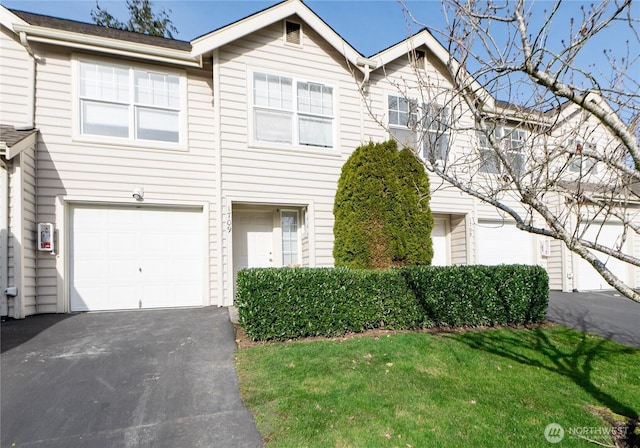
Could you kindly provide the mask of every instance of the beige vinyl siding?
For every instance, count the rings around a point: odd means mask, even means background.
[[[17,126],[21,126],[30,123],[31,118],[28,109],[27,101],[29,86],[29,65],[34,63],[25,49],[19,42],[15,34],[3,26],[0,26],[0,52],[1,56],[0,61],[0,111],[2,123]]]
[[[7,286],[22,287],[16,284],[16,275],[20,276],[21,267],[16,265],[16,261],[20,260],[20,246],[16,242],[16,220],[20,220],[21,212],[19,208],[19,189],[16,184],[16,179],[19,174],[19,158],[17,157],[7,162],[8,186],[8,216],[7,241]],[[8,315],[12,317],[16,316],[16,298],[7,297]]]
[[[301,239],[301,262],[302,266],[307,267],[309,266],[310,259],[309,248],[309,239],[308,235],[304,235]]]
[[[365,140],[370,140],[378,142],[391,138],[385,128],[388,122],[388,95],[427,99],[429,95],[433,95],[433,102],[443,105],[448,102],[448,91],[452,86],[447,77],[445,68],[435,61],[435,56],[428,52],[426,69],[420,73],[423,78],[431,86],[436,86],[431,90],[425,89],[421,92],[417,87],[417,76],[415,70],[411,67],[409,56],[405,55],[376,70],[371,74],[369,87],[366,99],[371,106],[371,111],[363,107]],[[436,174],[429,174],[432,193],[430,204],[432,210],[436,210],[440,213],[467,214],[472,208],[474,199],[467,195],[461,195],[457,189],[449,185],[443,188],[442,181]],[[461,132],[450,136],[450,143],[453,151],[461,151],[471,145],[471,136]],[[467,113],[458,119],[459,126],[463,127],[467,121],[471,123],[471,115]]]
[[[551,290],[563,290],[563,269],[564,245],[561,241],[555,240],[551,240],[550,245],[551,252],[549,257],[547,259],[547,270],[549,277],[549,286]]]
[[[222,153],[222,191],[229,209],[231,202],[245,202],[279,204],[313,205],[313,212],[308,214],[309,244],[303,244],[303,263],[313,266],[333,266],[333,202],[341,167],[353,150],[361,144],[360,100],[356,83],[342,57],[319,36],[303,23],[304,41],[302,47],[283,44],[283,22],[278,22],[219,49],[219,84],[220,113],[220,138]],[[254,144],[250,135],[252,111],[252,77],[254,72],[263,72],[322,83],[333,87],[335,148],[321,148]],[[229,234],[224,232],[224,271],[229,272]],[[226,285],[227,294],[233,290],[232,285]]]
[[[451,249],[451,265],[464,265],[469,264],[468,257],[466,220],[465,216],[461,215],[457,216],[451,216],[451,229],[450,233]]]
[[[36,210],[36,168],[35,147],[24,150],[20,155],[22,166],[22,203],[23,210],[22,223],[23,229],[22,236],[23,256],[22,281],[22,296],[24,303],[25,316],[41,312],[46,312],[38,309],[36,299],[36,275],[37,271],[36,260],[37,233]]]
[[[9,182],[9,203],[8,250],[8,286],[14,286],[18,288],[18,296],[14,298],[8,298],[8,315],[14,317],[23,317],[38,313],[36,299],[36,272],[35,239],[36,235],[35,180],[35,149],[31,147],[26,149],[20,154],[14,157],[8,164],[10,181]]]
[[[168,150],[151,142],[146,146],[130,146],[125,142],[121,144],[102,144],[100,137],[75,141],[72,134],[74,115],[73,92],[73,55],[66,51],[44,46],[38,50],[46,53],[47,63],[39,67],[37,83],[36,121],[41,135],[41,149],[38,153],[38,221],[54,223],[58,231],[65,231],[65,214],[57,205],[59,200],[69,199],[75,203],[88,202],[134,204],[131,194],[133,187],[144,187],[144,205],[189,206],[206,206],[209,250],[208,294],[212,304],[217,304],[217,271],[216,267],[218,230],[217,225],[219,213],[216,198],[216,149],[214,145],[215,128],[211,74],[208,70],[191,69],[186,72],[187,116],[187,150]],[[38,305],[40,310],[61,312],[61,303],[58,298],[64,273],[60,271],[65,264],[52,257],[40,255],[38,269]],[[162,71],[163,67],[143,62],[139,65]]]

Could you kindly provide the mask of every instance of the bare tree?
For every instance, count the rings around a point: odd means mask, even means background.
[[[450,55],[442,64],[449,77],[444,81],[416,64],[411,80],[392,80],[408,111],[407,127],[417,129],[418,141],[404,142],[415,149],[427,170],[443,179],[442,188],[456,188],[495,207],[513,219],[519,229],[560,241],[594,267],[611,286],[630,299],[640,303],[640,295],[612,271],[613,259],[640,268],[640,260],[627,243],[631,235],[640,238],[640,131],[640,49],[639,20],[630,0],[607,0],[585,6],[572,2],[543,3],[484,0],[480,1],[443,0],[443,11],[447,26],[440,30],[430,29]],[[592,64],[588,53],[607,36],[615,35],[616,52],[605,51],[606,66]],[[616,224],[623,231],[616,242],[607,241],[602,237],[604,225]],[[418,11],[412,11],[403,3],[407,17],[418,23]],[[573,8],[573,18],[564,20],[563,8]],[[410,58],[414,63],[424,57],[421,51],[414,51]],[[370,114],[387,127],[389,119],[376,116],[371,107]]]

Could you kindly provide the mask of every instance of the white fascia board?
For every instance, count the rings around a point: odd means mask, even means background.
[[[220,29],[191,41],[192,48],[191,57],[197,57],[243,37],[255,31],[271,25],[294,15],[298,16],[350,62],[361,70],[364,70],[357,62],[363,59],[361,55],[305,5],[298,0],[292,0],[277,5]]]
[[[397,44],[369,58],[376,62],[379,68],[407,54],[417,48],[424,45],[446,66],[449,64],[451,58],[449,52],[427,30],[423,30],[417,34],[408,38]],[[494,99],[486,90],[483,86],[474,79],[469,88],[473,94],[480,98],[482,103],[487,107],[491,108],[495,108],[495,103]],[[459,64],[454,58],[452,62],[454,70],[459,70]]]
[[[550,124],[549,119],[540,112],[528,110],[520,110],[507,107],[498,106],[492,110],[485,110],[488,114],[493,115],[496,120],[509,120],[513,122],[525,124],[533,127],[538,126],[546,126]]]
[[[271,8],[267,9],[205,35],[191,41],[192,49],[192,55],[199,56],[241,38],[254,31],[268,26],[277,21],[285,18],[297,13],[294,3],[293,2],[282,3]]]
[[[6,142],[0,142],[0,154],[4,153],[5,159],[10,160],[14,157],[19,154],[26,149],[36,144],[36,137],[37,133],[33,133],[22,140],[18,142],[14,145],[10,147],[6,146]]]
[[[14,29],[14,25],[22,26],[26,26],[29,24],[12,13],[7,9],[3,6],[0,5],[0,24],[13,31],[14,32],[18,32]]]
[[[29,25],[14,25],[15,32],[26,32],[27,41],[45,43],[112,54],[126,56],[189,66],[200,66],[200,59],[191,57],[190,52],[145,44],[101,37]]]

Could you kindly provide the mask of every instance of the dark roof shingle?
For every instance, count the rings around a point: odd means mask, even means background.
[[[78,33],[149,45],[185,51],[191,51],[191,44],[188,42],[172,39],[110,28],[72,20],[58,18],[16,10],[9,10],[14,14],[31,25]]]
[[[0,124],[0,141],[4,143],[7,147],[11,148],[21,141],[33,134],[39,131],[35,128],[27,130],[17,130],[14,126],[8,125],[4,125]]]

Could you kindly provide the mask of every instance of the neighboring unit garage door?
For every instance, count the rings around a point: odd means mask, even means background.
[[[514,223],[507,223],[487,221],[480,221],[477,227],[476,238],[476,245],[478,249],[478,264],[490,265],[507,264],[534,264],[532,237],[530,233],[519,230]]]
[[[613,289],[589,263],[576,254],[574,258],[576,265],[575,271],[576,275],[575,288],[581,291],[604,289]],[[590,226],[585,235],[587,239],[592,240],[597,236],[599,243],[610,247],[614,247],[619,243],[623,229],[621,225],[609,224],[611,225],[601,225],[598,224]],[[606,264],[607,268],[611,270],[620,280],[628,284],[630,279],[629,272],[629,265],[603,254],[594,251],[598,258]]]
[[[74,206],[71,210],[70,243],[70,311],[111,310],[192,306],[203,306],[202,284],[204,267],[203,215],[201,210],[103,206]]]

